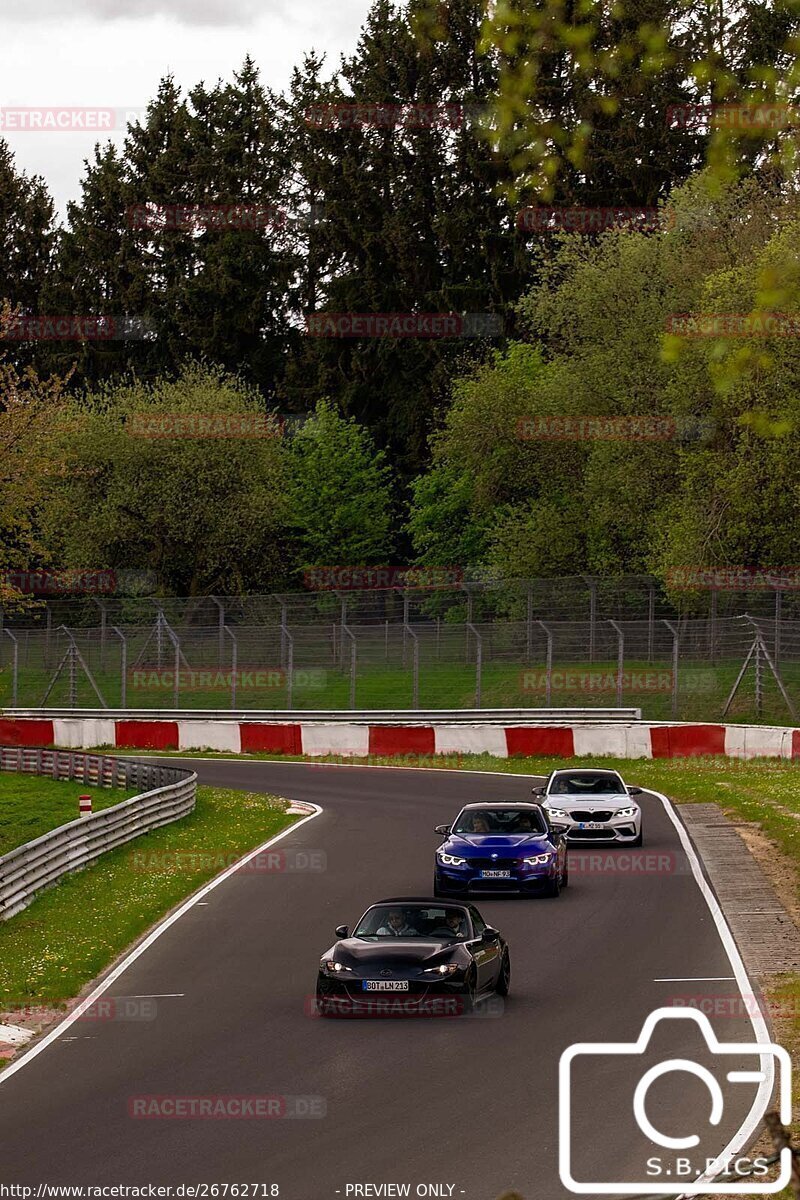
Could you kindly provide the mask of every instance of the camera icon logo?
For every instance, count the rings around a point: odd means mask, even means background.
[[[659,1008],[647,1017],[637,1041],[629,1043],[577,1043],[564,1050],[559,1062],[559,1171],[562,1185],[575,1194],[726,1195],[761,1195],[777,1193],[789,1184],[792,1168],[790,1147],[780,1153],[778,1178],[766,1181],[767,1165],[748,1172],[739,1167],[732,1173],[728,1163],[751,1140],[778,1084],[778,1115],[785,1126],[791,1125],[791,1060],[785,1048],[772,1042],[719,1042],[707,1016],[694,1008]],[[641,1135],[659,1154],[648,1160],[639,1180],[575,1179],[571,1140],[580,1137],[581,1130],[573,1127],[575,1064],[586,1058],[614,1059],[627,1058],[635,1075],[637,1058],[646,1054],[656,1026],[661,1022],[691,1021],[698,1026],[709,1055],[718,1058],[718,1073],[688,1058],[668,1058],[642,1071],[631,1096],[632,1115]],[[680,1137],[661,1131],[652,1101],[648,1104],[648,1091],[658,1080],[674,1072],[700,1079],[710,1097],[709,1125],[717,1128],[724,1118],[726,1093],[721,1082],[755,1086],[755,1098],[746,1118],[729,1143],[712,1157],[699,1155],[700,1135],[689,1127]],[[738,1173],[738,1180],[721,1180],[717,1177]],[[740,1068],[742,1056],[749,1069],[732,1069],[734,1060]],[[743,1160],[750,1164],[765,1164],[764,1158]]]

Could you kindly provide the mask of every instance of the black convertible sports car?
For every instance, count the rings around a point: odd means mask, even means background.
[[[474,904],[401,897],[381,901],[368,908],[351,934],[347,926],[336,928],[337,942],[321,956],[316,995],[317,1011],[322,1015],[457,1015],[471,1012],[479,999],[492,993],[506,997],[510,984],[510,959],[507,944],[498,931],[486,924]]]

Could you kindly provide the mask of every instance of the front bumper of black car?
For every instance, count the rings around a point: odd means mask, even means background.
[[[377,992],[364,992],[361,978],[345,980],[335,979],[320,973],[317,984],[316,1010],[319,1014],[329,1016],[461,1016],[469,1011],[469,1000],[462,974],[430,981],[409,978],[407,991]]]

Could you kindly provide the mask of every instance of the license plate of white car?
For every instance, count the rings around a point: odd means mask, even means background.
[[[362,990],[370,992],[407,992],[409,989],[409,984],[407,980],[362,980]]]
[[[481,878],[486,879],[509,879],[511,876],[511,871],[507,869],[485,869],[481,871]]]
[[[579,828],[584,829],[593,830],[606,828],[603,822],[583,822],[579,824]]]

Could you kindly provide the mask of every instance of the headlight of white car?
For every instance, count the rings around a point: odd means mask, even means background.
[[[548,807],[546,811],[548,812],[551,817],[555,817],[569,819],[570,814],[566,811],[558,808]]]
[[[443,865],[454,866],[460,866],[466,864],[466,859],[439,851],[437,856]]]
[[[637,807],[628,807],[628,808],[617,810],[614,815],[617,817],[632,817],[636,816],[639,810]]]

